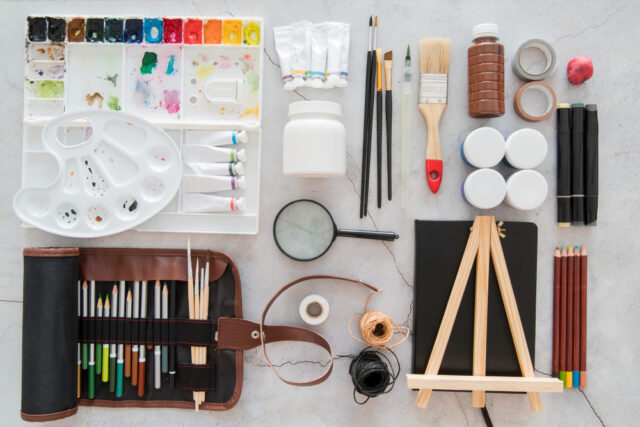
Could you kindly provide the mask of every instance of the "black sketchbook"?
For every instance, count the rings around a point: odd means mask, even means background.
[[[470,232],[472,221],[427,221],[415,220],[416,243],[414,295],[413,358],[413,373],[424,373]],[[534,223],[516,222],[506,222],[502,227],[506,236],[501,241],[528,347],[534,367],[535,346],[537,247],[537,227]],[[493,265],[491,260],[489,280],[486,375],[511,376],[522,376],[508,324]],[[439,374],[472,375],[474,302],[475,296],[475,264],[472,269],[445,353]]]

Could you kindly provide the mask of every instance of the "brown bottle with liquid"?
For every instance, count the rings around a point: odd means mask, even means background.
[[[491,23],[477,24],[473,29],[473,44],[468,50],[468,94],[469,116],[476,118],[484,118],[499,117],[505,114],[504,89],[504,46],[498,42],[498,25]]]

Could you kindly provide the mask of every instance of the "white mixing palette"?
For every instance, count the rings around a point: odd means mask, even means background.
[[[61,186],[74,186],[97,200],[129,179],[133,169],[129,156],[116,144],[95,142],[97,151],[85,159],[80,157],[77,165],[68,159],[59,164],[41,140],[42,130],[52,118],[64,113],[92,110],[130,113],[164,129],[180,153],[183,144],[189,143],[189,130],[196,129],[206,131],[228,130],[247,131],[249,142],[237,148],[246,150],[245,168],[246,189],[216,193],[221,196],[244,198],[245,210],[231,212],[189,213],[181,211],[182,194],[178,191],[161,212],[135,227],[137,230],[200,233],[254,234],[258,232],[259,212],[264,26],[260,18],[212,17],[165,17],[165,33],[167,20],[182,19],[183,36],[175,43],[160,35],[160,42],[153,42],[146,33],[146,22],[164,18],[132,16],[122,17],[125,36],[115,41],[108,39],[106,25],[103,39],[88,41],[89,34],[72,40],[69,31],[72,21],[85,20],[85,25],[89,25],[88,17],[66,16],[67,33],[56,39],[48,35],[33,37],[27,24],[25,79],[22,189],[49,185],[61,169]],[[102,182],[101,177],[90,187],[81,179],[71,177],[66,173],[75,168],[84,177],[88,170],[98,170],[109,177]],[[75,125],[64,129],[64,140],[86,140],[87,127]],[[74,219],[70,209],[59,213],[69,220],[66,231],[87,225],[84,213]],[[32,191],[22,197],[33,201],[30,210],[40,214],[46,204],[40,193]],[[144,21],[143,33],[134,41],[126,35],[129,22]],[[246,39],[244,30],[252,26],[260,29],[258,44]],[[127,212],[108,211],[109,224],[121,221]],[[243,30],[240,37],[228,38],[227,24]],[[106,173],[100,164],[108,158],[118,159]],[[210,23],[220,22],[220,34],[212,34]],[[57,209],[59,200],[49,195],[50,209]],[[35,224],[29,212],[24,210],[24,223]],[[133,146],[145,138],[135,137],[127,140]],[[44,18],[28,16],[28,22]],[[92,210],[93,217],[102,217],[98,211]],[[128,223],[138,223],[139,214]]]
[[[178,190],[182,173],[180,155],[172,139],[163,131],[138,117],[124,113],[105,111],[87,111],[66,114],[51,121],[45,126],[42,134],[43,152],[31,152],[26,159],[40,170],[37,180],[28,181],[14,197],[14,210],[23,221],[51,233],[73,237],[98,237],[112,234],[134,227],[155,215],[170,202]],[[74,128],[77,134],[73,135],[67,131]]]

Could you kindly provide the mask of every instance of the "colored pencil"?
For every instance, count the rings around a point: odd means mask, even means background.
[[[205,301],[203,313],[203,319],[208,319],[208,314],[210,302],[210,294],[209,277],[210,279],[209,270],[209,262],[207,261],[205,270],[204,291],[204,301]],[[207,348],[203,346],[202,351],[202,358],[201,362],[206,365],[207,361]],[[201,391],[201,402],[205,402],[206,393],[205,391]]]
[[[107,321],[103,330],[102,360],[102,383],[109,383],[109,372],[110,350],[109,340],[110,336],[109,330],[110,304],[109,295],[108,292],[105,298],[104,311],[103,318]]]
[[[566,320],[567,298],[568,265],[567,249],[563,247],[561,253],[561,272],[560,305],[560,321],[559,344],[559,367],[558,365],[559,373],[558,378],[564,382],[566,375],[566,346],[567,324]]]
[[[85,320],[88,316],[88,286],[85,280],[82,285],[82,315]],[[82,370],[88,370],[88,343],[84,342],[82,344]]]
[[[175,388],[175,372],[176,346],[171,344],[169,354],[169,374],[170,388],[173,389]],[[170,283],[169,302],[169,314],[171,319],[175,319],[176,315],[176,285],[173,279]]]
[[[167,320],[168,318],[168,288],[165,282],[162,291],[162,304],[161,315],[162,319]],[[168,373],[168,344],[163,344],[161,348],[162,354],[162,373]]]
[[[81,381],[82,359],[82,346],[80,342],[78,342],[77,347],[77,398],[79,399],[81,396]],[[82,315],[81,292],[81,283],[82,282],[78,281],[77,296],[77,313],[79,319]]]
[[[117,365],[116,372],[117,374],[116,379],[116,397],[122,397],[123,393],[124,373],[124,343],[119,343],[117,346]],[[120,281],[120,287],[118,295],[119,296],[118,309],[118,317],[121,319],[125,318],[126,281]]]
[[[102,352],[103,344],[102,346],[103,332],[103,303],[101,295],[99,295],[97,304],[96,313],[96,353],[96,375],[101,375],[102,371]]]
[[[132,373],[131,374],[132,366],[131,368],[132,346],[130,343],[126,343],[124,351],[124,378],[130,378]],[[133,298],[131,289],[129,289],[127,293],[126,304],[126,319],[132,319],[132,302]]]
[[[553,300],[553,346],[552,373],[553,377],[557,377],[559,370],[559,341],[560,337],[559,335],[560,325],[559,321],[560,313],[560,293],[561,271],[561,255],[560,250],[556,247],[554,254],[554,277]]]
[[[138,367],[139,355],[138,350],[139,346],[135,343],[132,347],[132,369],[131,376],[132,386],[137,386],[138,380]],[[140,308],[140,281],[135,281],[133,285],[133,317],[134,321],[139,318]],[[132,336],[132,342],[137,343],[139,339],[139,336]]]
[[[140,328],[139,352],[138,375],[138,396],[142,398],[145,394],[145,387],[146,349],[144,344],[145,336],[143,336],[143,329]],[[147,281],[141,281],[140,308],[140,319],[145,319],[147,312]]]
[[[566,316],[567,328],[566,342],[564,344],[566,347],[566,366],[565,387],[569,388],[572,387],[573,357],[572,346],[573,340],[573,291],[574,269],[574,257],[573,248],[570,246],[567,252],[568,260],[568,266],[567,273],[568,271],[567,290],[567,312]]]
[[[200,294],[199,287],[200,281],[199,264],[199,260],[200,259],[196,258],[196,263],[194,279],[194,319],[200,319]],[[193,358],[192,363],[197,365],[199,357],[199,347],[192,347],[193,354]],[[195,404],[195,411],[198,412],[199,408],[198,396],[199,396],[198,392],[194,391],[193,393],[193,397]]]
[[[579,365],[580,354],[579,350],[580,344],[580,302],[581,272],[581,260],[580,249],[576,246],[574,249],[574,266],[573,307],[573,350],[573,381],[572,383],[573,387],[579,387],[580,380],[579,373],[580,372]]]
[[[161,388],[161,345],[155,345],[154,352],[154,383],[156,390]],[[154,290],[154,319],[161,319],[161,290],[160,281],[156,280]],[[156,336],[153,340],[160,341]]]
[[[580,360],[580,387],[586,387],[587,383],[587,269],[587,249],[583,245],[581,255],[581,274],[580,301],[581,299],[580,308]]]
[[[96,376],[95,367],[95,343],[91,342],[89,345],[88,377],[88,398],[92,400],[95,396],[95,374]],[[90,281],[90,299],[89,299],[90,317],[95,320],[95,281]]]
[[[110,347],[109,370],[110,370],[109,383],[109,391],[113,393],[116,389],[116,385],[117,371],[116,372],[117,345],[115,342],[117,339],[117,329],[110,329],[110,336],[111,340]],[[112,309],[111,307],[112,318],[117,318],[118,314],[118,289],[117,285],[114,285],[112,290],[111,297]],[[112,325],[116,325],[116,322],[112,322]]]

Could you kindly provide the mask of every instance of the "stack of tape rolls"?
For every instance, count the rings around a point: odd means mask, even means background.
[[[556,53],[552,46],[546,41],[539,39],[532,39],[523,43],[518,49],[515,57],[512,63],[512,67],[515,74],[521,79],[529,82],[519,89],[514,97],[514,108],[517,114],[523,119],[532,122],[543,121],[552,115],[556,108],[556,95],[552,88],[547,84],[541,81],[551,75],[554,71],[556,67]],[[525,59],[526,53],[534,50],[542,53],[544,57],[544,66],[540,69],[536,69],[536,63],[529,65]],[[530,99],[535,92],[542,93],[546,101],[546,106],[540,111],[534,111],[534,106]]]

